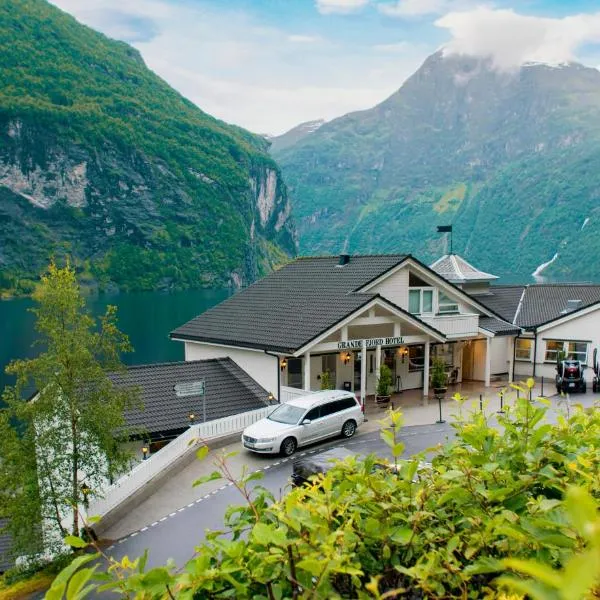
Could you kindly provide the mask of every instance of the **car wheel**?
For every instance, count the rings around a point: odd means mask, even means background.
[[[281,454],[285,456],[289,456],[293,455],[296,449],[297,445],[296,441],[293,437],[285,438],[281,444],[280,450]]]
[[[349,438],[353,436],[356,430],[356,425],[355,421],[351,420],[347,420],[344,424],[342,428],[342,436],[345,438]]]

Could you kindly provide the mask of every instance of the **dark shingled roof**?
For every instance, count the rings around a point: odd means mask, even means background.
[[[177,432],[188,427],[190,413],[195,414],[199,423],[202,419],[203,403],[202,396],[177,397],[174,388],[175,384],[205,380],[205,394],[207,421],[266,407],[268,393],[230,358],[218,358],[203,360],[154,364],[128,367],[125,372],[112,374],[111,379],[121,387],[140,387],[143,410],[135,410],[126,414],[126,419],[129,426],[134,428],[141,427],[149,433]]]
[[[600,285],[578,284],[535,284],[527,288],[522,306],[516,318],[516,324],[525,327],[533,327],[565,316],[569,301],[574,300],[582,300],[578,309],[600,302]]]
[[[489,293],[472,295],[474,298],[510,323],[513,323],[514,317],[518,307],[525,286],[512,286],[494,285],[489,288]]]
[[[490,286],[490,294],[483,294],[472,296],[508,321],[522,328],[533,328],[568,315],[569,301],[581,301],[573,313],[580,309],[600,302],[600,285],[584,284],[534,284],[525,286]]]
[[[12,545],[12,538],[8,533],[2,530],[6,525],[8,521],[6,518],[0,518],[0,573],[3,573],[14,566],[14,562],[11,557]]]
[[[479,327],[491,332],[499,336],[504,335],[518,334],[520,332],[520,328],[505,321],[491,317],[480,316],[479,321]]]
[[[338,267],[338,257],[316,257],[300,258],[264,278],[170,333],[172,338],[189,339],[284,352],[294,352],[324,331],[371,301],[377,295],[353,293],[401,263],[406,259],[407,255],[372,255],[368,256],[351,256],[348,264]]]

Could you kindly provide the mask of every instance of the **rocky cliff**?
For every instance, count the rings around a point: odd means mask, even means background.
[[[272,151],[283,169],[297,219],[301,252],[337,252],[343,249],[362,252],[413,252],[427,262],[444,252],[444,239],[436,234],[435,224],[455,224],[454,248],[483,269],[508,278],[527,279],[541,265],[559,256],[542,270],[542,275],[554,279],[600,279],[600,262],[594,258],[600,250],[600,172],[594,166],[600,159],[600,71],[577,64],[559,65],[531,64],[503,72],[483,58],[445,54],[441,51],[429,57],[395,94],[374,108],[331,121],[289,147]]]
[[[137,51],[85,27],[43,0],[17,0],[0,6],[0,49],[2,57],[0,100],[0,289],[26,293],[51,255],[70,255],[88,284],[126,290],[247,284],[295,252],[296,242],[287,193],[278,168],[267,152],[268,143],[258,136],[216,120],[189,103],[146,67]]]

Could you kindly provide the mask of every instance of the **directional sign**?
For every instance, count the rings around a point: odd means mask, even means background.
[[[205,393],[205,381],[204,379],[192,382],[184,382],[175,384],[174,389],[177,397],[199,396],[203,396]]]

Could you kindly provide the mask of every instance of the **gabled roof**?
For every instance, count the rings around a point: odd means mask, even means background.
[[[268,392],[253,379],[230,358],[213,359],[132,366],[119,373],[113,373],[111,377],[117,386],[128,387],[139,387],[141,394],[142,409],[126,412],[126,423],[133,428],[142,428],[150,434],[173,432],[185,429],[189,424],[189,415],[194,413],[197,422],[201,422],[203,417],[203,405],[205,400],[207,421],[266,407]],[[205,381],[205,396],[197,395],[176,395],[175,384],[194,383],[201,380]]]
[[[482,303],[502,316],[507,320],[519,327],[531,329],[565,317],[571,315],[575,316],[581,310],[600,302],[600,285],[584,284],[535,284],[524,286],[491,286],[488,293],[474,296]],[[572,310],[575,305],[577,309]],[[572,302],[578,300],[582,302]]]
[[[517,334],[521,332],[520,328],[505,321],[491,317],[480,316],[479,321],[479,326],[480,328],[493,333],[498,336]]]
[[[188,339],[212,343],[288,353],[292,353],[323,332],[377,298],[376,294],[354,293],[407,259],[407,255],[370,255],[366,256],[352,256],[347,264],[340,266],[338,257],[312,257],[300,258],[276,271],[173,331],[170,336],[176,339]]]
[[[498,278],[497,276],[481,271],[469,263],[463,258],[455,254],[446,254],[430,265],[430,269],[434,271],[452,283],[458,283],[475,282],[479,281],[484,282],[493,280]]]

